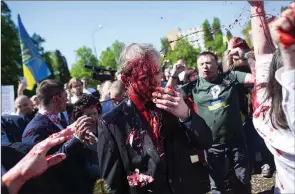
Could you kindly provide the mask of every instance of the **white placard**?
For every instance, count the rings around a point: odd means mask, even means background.
[[[14,86],[12,85],[8,85],[6,86],[2,86],[2,91],[1,89],[2,95],[2,102],[1,107],[2,111],[2,115],[9,114],[10,114],[14,112]]]

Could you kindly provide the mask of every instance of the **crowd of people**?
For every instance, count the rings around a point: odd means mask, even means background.
[[[294,118],[295,82],[295,11],[294,2],[277,18],[271,21],[266,19],[263,1],[248,1],[251,9],[252,40],[254,48],[250,48],[242,38],[236,37],[229,41],[221,60],[212,51],[205,51],[196,56],[196,65],[193,69],[186,66],[186,60],[183,56],[173,65],[161,65],[159,52],[148,44],[133,43],[123,49],[118,63],[120,67],[115,80],[106,81],[94,88],[88,88],[86,79],[73,78],[66,84],[50,79],[45,80],[38,84],[36,95],[30,98],[23,94],[27,84],[20,82],[15,103],[15,115],[1,115],[1,176],[2,192],[11,194],[22,193],[77,193],[82,194],[92,193],[97,180],[102,180],[110,194],[143,194],[147,193],[170,194],[223,193],[251,193],[251,174],[259,168],[263,177],[270,177],[277,172],[273,193],[295,193],[295,144],[294,139],[295,122]]]

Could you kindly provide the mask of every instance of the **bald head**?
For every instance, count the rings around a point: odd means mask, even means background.
[[[33,107],[32,102],[27,96],[23,95],[22,96],[18,96],[15,101],[15,112],[18,114],[25,115],[23,116],[30,115],[33,111]]]

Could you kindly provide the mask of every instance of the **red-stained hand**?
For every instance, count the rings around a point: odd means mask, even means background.
[[[46,156],[47,153],[51,148],[64,142],[71,137],[67,135],[68,131],[67,130],[63,130],[63,131],[54,134],[49,137],[41,142],[35,145],[30,151],[15,167],[19,169],[21,176],[28,180],[29,179],[33,177],[38,176],[45,172],[49,167],[57,164],[66,158],[66,154],[62,153],[51,155]]]
[[[42,174],[50,167],[59,163],[65,159],[66,155],[62,153],[51,155],[46,156],[47,152],[53,147],[64,142],[72,136],[68,136],[69,132],[69,128],[58,133],[56,133],[39,143],[34,146],[24,158],[23,158],[11,169],[2,177],[3,183],[7,186],[10,193],[17,193],[21,186],[28,180],[34,177],[38,176]]]
[[[289,8],[288,8],[282,12],[279,18],[273,21],[270,25],[270,30],[273,41],[278,45],[279,45],[280,49],[289,50],[289,49],[294,50],[295,40],[295,12],[294,3],[292,3]],[[288,48],[292,46],[294,47],[292,48]]]
[[[172,89],[168,88],[164,88],[158,87],[155,92],[152,93],[153,99],[153,101],[156,105],[159,108],[169,112],[182,120],[186,120],[189,116],[189,109],[185,102],[184,101],[182,95],[178,92]]]

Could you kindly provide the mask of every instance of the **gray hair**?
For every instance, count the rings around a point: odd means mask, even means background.
[[[160,58],[160,53],[150,44],[133,43],[125,47],[121,53],[119,60],[120,68],[119,67],[119,72],[125,72],[128,68],[128,62],[136,58],[143,59],[146,55],[153,54],[157,57]]]

